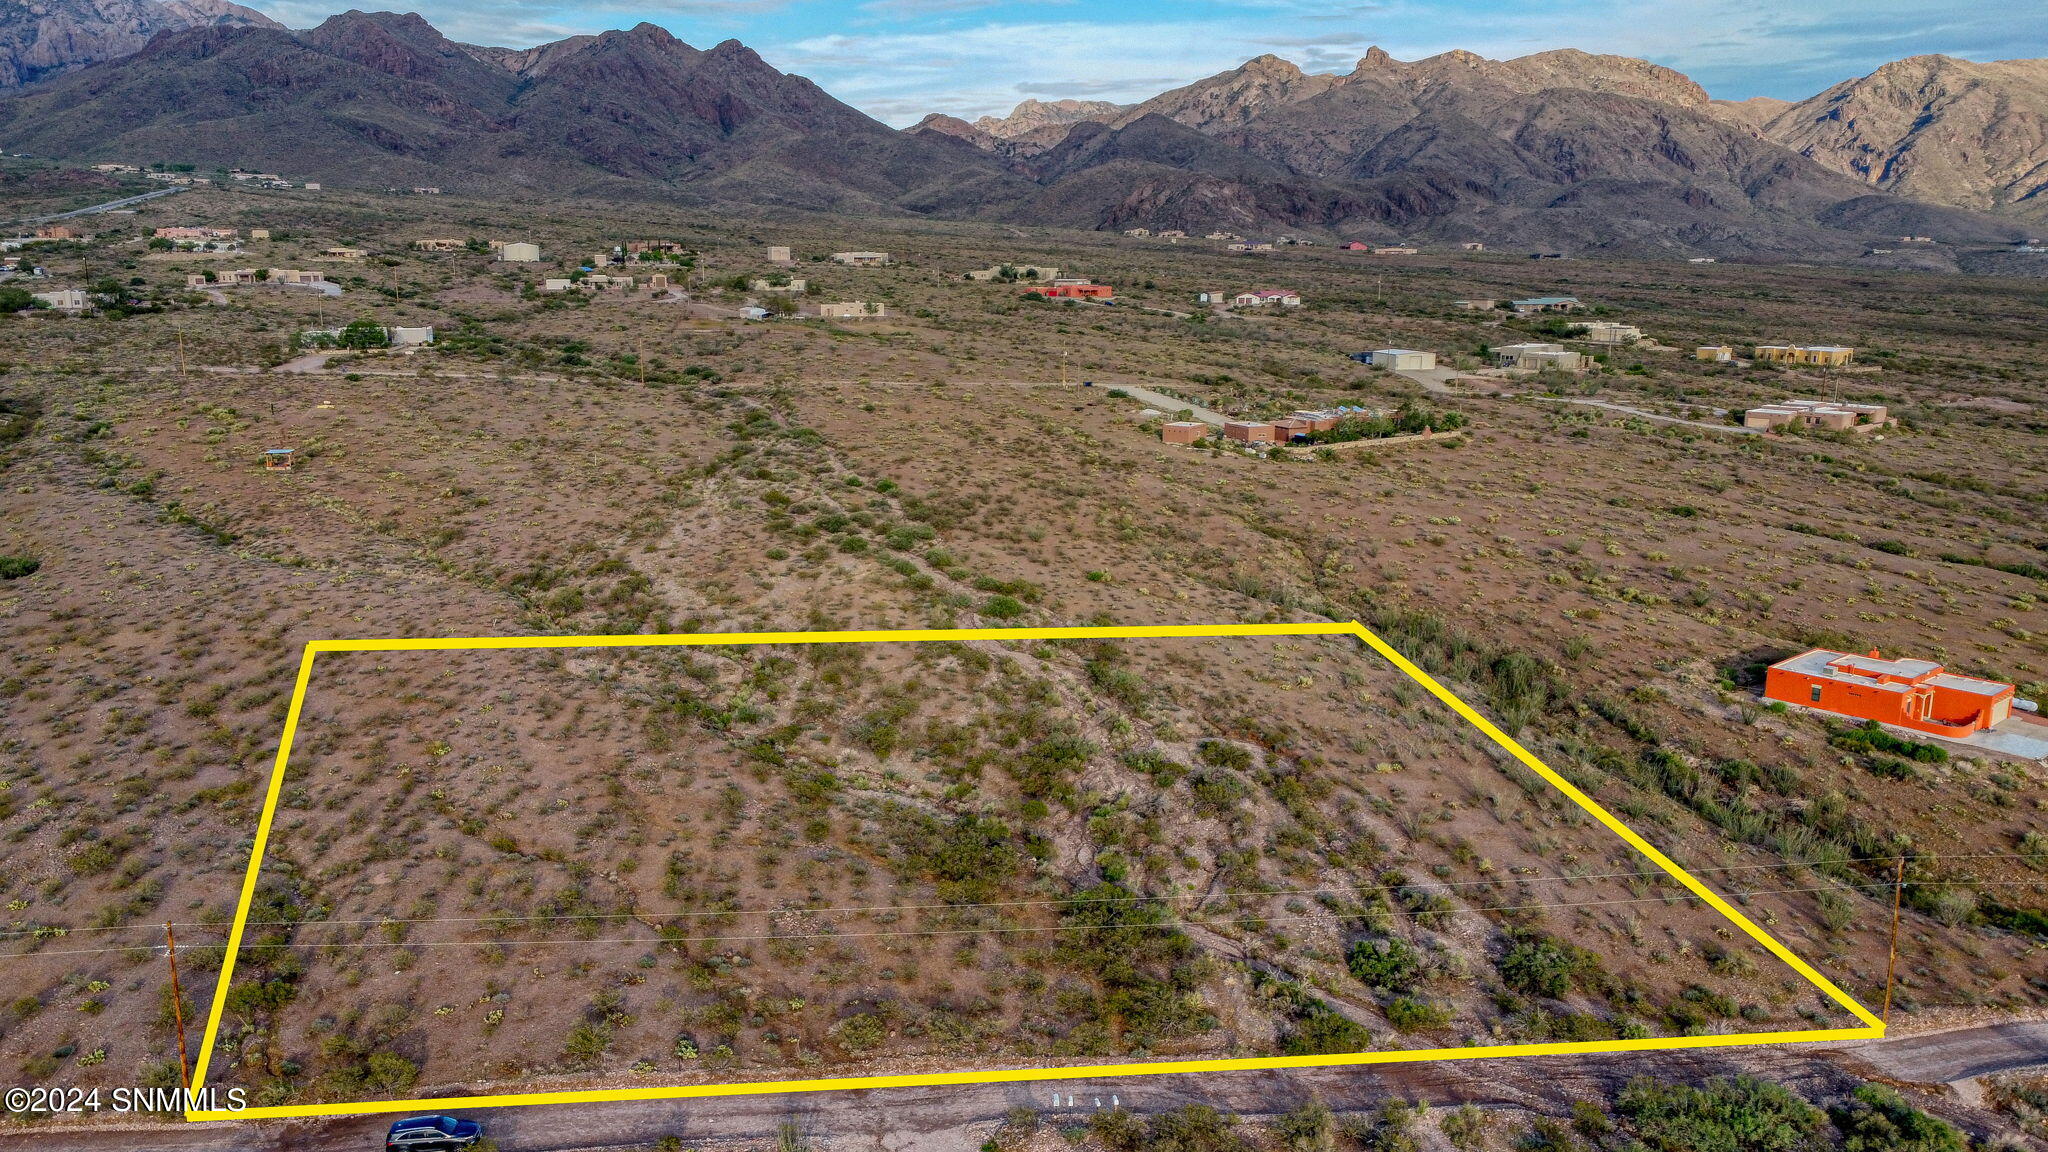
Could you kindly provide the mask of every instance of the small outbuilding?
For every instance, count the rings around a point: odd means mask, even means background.
[[[1363,358],[1369,365],[1395,370],[1427,370],[1436,368],[1436,358],[1433,352],[1393,348],[1386,348],[1365,353]]]
[[[1161,437],[1163,442],[1171,444],[1194,444],[1208,436],[1209,425],[1200,422],[1182,421],[1165,424],[1161,429]]]
[[[267,448],[263,454],[263,462],[265,470],[276,471],[292,471],[296,449],[288,447]]]

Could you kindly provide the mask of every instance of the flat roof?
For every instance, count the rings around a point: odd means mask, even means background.
[[[1886,682],[1871,674],[1860,673],[1850,668],[1866,668],[1872,673],[1885,673],[1910,679],[1926,672],[1939,671],[1940,666],[1926,661],[1888,661],[1816,648],[1781,661],[1772,667],[1809,676],[1846,682],[1886,691],[1903,692],[1911,690],[1912,684]],[[1835,667],[1835,661],[1849,662],[1849,668]]]
[[[1852,669],[1867,675],[1886,675],[1910,678],[1941,671],[1942,665],[1932,661],[1908,659],[1896,659],[1892,660],[1848,654],[1836,654],[1833,660],[1845,669]]]
[[[1929,682],[1948,689],[1990,696],[1998,696],[2012,690],[2013,686],[2007,684],[1947,673],[1943,673],[1932,678]]]
[[[1420,350],[1392,348],[1374,350],[1371,354],[1376,355],[1384,354],[1399,355],[1417,355],[1432,354]]]

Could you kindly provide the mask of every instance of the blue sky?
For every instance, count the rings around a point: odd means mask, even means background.
[[[909,125],[933,110],[964,117],[1005,112],[1021,99],[1070,96],[1133,102],[1272,52],[1313,71],[1348,71],[1367,47],[1376,44],[1407,60],[1459,47],[1497,58],[1562,47],[1637,56],[1684,71],[1720,98],[1803,97],[1897,57],[1937,52],[1979,60],[2048,55],[2048,6],[2033,0],[2005,4],[1896,0],[1039,0],[418,0],[409,6],[456,40],[517,47],[649,20],[699,48],[738,38],[778,68],[808,76],[836,96],[893,125]],[[313,0],[243,0],[294,27],[310,26],[341,6]]]

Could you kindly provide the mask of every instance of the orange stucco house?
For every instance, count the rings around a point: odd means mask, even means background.
[[[1793,656],[1768,667],[1764,697],[1861,720],[1871,720],[1934,735],[1957,738],[1997,726],[2012,713],[2015,685],[1951,674],[1938,664],[1925,660],[1883,659],[1875,649],[1865,656],[1818,649]]]

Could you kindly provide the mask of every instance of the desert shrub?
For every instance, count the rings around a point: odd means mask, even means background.
[[[1105,881],[1075,892],[1073,901],[1062,914],[1063,931],[1053,953],[1059,962],[1094,979],[1104,992],[1102,1010],[1130,1046],[1149,1047],[1159,1039],[1190,1035],[1214,1029],[1216,1022],[1195,993],[1206,971],[1198,946],[1172,924],[1168,909],[1159,901],[1141,898],[1120,884]]]
[[[858,1053],[876,1048],[887,1040],[887,1025],[879,1016],[869,1013],[862,1013],[845,1018],[832,1026],[829,1033],[838,1044],[849,1052]]]
[[[1038,800],[1071,798],[1073,793],[1072,778],[1084,770],[1097,750],[1092,743],[1071,732],[1062,732],[1035,743],[1006,765],[1025,796]]]
[[[1831,734],[1830,743],[1847,750],[1869,753],[1882,752],[1907,757],[1916,762],[1936,764],[1945,763],[1949,757],[1946,750],[1937,745],[1897,737],[1884,730],[1881,724],[1873,720],[1860,726]]]
[[[1154,750],[1141,750],[1127,753],[1122,757],[1126,767],[1149,776],[1155,788],[1168,788],[1188,773],[1187,766]]]
[[[996,595],[987,600],[981,610],[982,614],[994,619],[1004,620],[1013,619],[1022,615],[1025,610],[1024,605],[1016,599],[1007,595]]]
[[[1556,999],[1563,996],[1585,977],[1598,971],[1598,961],[1592,954],[1539,933],[1525,933],[1514,939],[1507,951],[1497,963],[1498,972],[1509,988],[1522,993]]]
[[[40,561],[33,557],[22,555],[0,555],[0,579],[12,580],[27,577],[39,570]]]
[[[1343,1015],[1297,982],[1258,969],[1253,974],[1253,989],[1272,1002],[1277,1010],[1289,1019],[1291,1026],[1282,1038],[1282,1050],[1289,1055],[1306,1055],[1360,1052],[1370,1047],[1373,1037],[1367,1028]]]
[[[1894,1089],[1878,1084],[1865,1084],[1856,1088],[1847,1104],[1829,1110],[1829,1117],[1842,1134],[1842,1152],[1965,1152],[1969,1143],[1955,1127],[1912,1107]]]
[[[1322,1101],[1313,1099],[1276,1117],[1270,1126],[1274,1137],[1290,1152],[1332,1152],[1336,1146],[1334,1116]]]
[[[1233,769],[1239,771],[1248,770],[1252,764],[1252,755],[1249,749],[1237,744],[1215,740],[1204,740],[1197,745],[1197,753],[1202,762],[1213,767]]]
[[[1784,1087],[1748,1077],[1711,1079],[1701,1088],[1638,1079],[1626,1087],[1615,1100],[1615,1108],[1650,1152],[1808,1152],[1826,1148],[1824,1113]]]
[[[1204,770],[1191,778],[1190,785],[1196,811],[1209,816],[1223,816],[1250,794],[1250,787],[1236,775],[1224,770]]]
[[[1484,1112],[1470,1104],[1465,1104],[1446,1115],[1440,1123],[1440,1127],[1447,1141],[1462,1152],[1483,1147],[1490,1119]]]
[[[1132,672],[1104,660],[1090,660],[1085,666],[1092,684],[1132,712],[1141,713],[1146,705],[1149,693],[1142,679]]]
[[[1023,857],[1004,823],[970,813],[961,815],[948,822],[904,805],[891,804],[884,809],[884,822],[899,847],[899,864],[907,874],[933,881],[941,899],[953,904],[984,902],[999,892],[1014,875]]]
[[[1098,1140],[1112,1152],[1253,1152],[1254,1146],[1236,1131],[1237,1118],[1205,1105],[1193,1104],[1155,1114],[1147,1121],[1123,1109],[1097,1113],[1090,1121],[1090,1127]]]
[[[1405,1033],[1434,1030],[1448,1026],[1453,1017],[1452,1012],[1444,1006],[1405,996],[1395,998],[1386,1008],[1386,1013],[1395,1030]]]
[[[575,1068],[591,1068],[597,1066],[611,1045],[612,1037],[610,1026],[601,1021],[584,1021],[578,1023],[570,1032],[564,1043],[561,1058],[564,1063]]]
[[[2023,862],[2033,869],[2048,871],[2048,836],[2038,831],[2029,830],[2021,835],[2018,845],[2018,850]]]
[[[1396,939],[1381,940],[1361,940],[1352,945],[1346,956],[1347,967],[1355,978],[1369,987],[1403,993],[1412,988],[1420,971],[1420,960],[1416,952],[1404,942]]]

